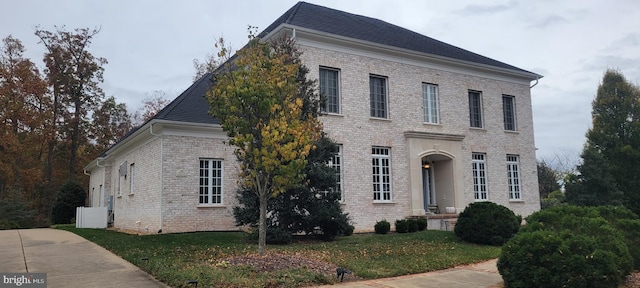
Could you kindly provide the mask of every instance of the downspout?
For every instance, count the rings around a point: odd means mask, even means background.
[[[162,233],[163,217],[163,184],[164,186],[163,179],[163,170],[164,166],[163,161],[163,139],[161,134],[154,134],[153,129],[153,123],[151,123],[150,126],[150,133],[151,135],[159,137],[160,141],[160,187],[160,203],[159,208],[160,216],[160,220],[158,233]]]
[[[539,76],[537,76],[535,80],[536,81],[532,86],[531,84],[530,89],[534,87],[538,84],[539,78]]]

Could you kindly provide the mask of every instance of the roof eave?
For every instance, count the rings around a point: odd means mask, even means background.
[[[531,81],[537,80],[543,78],[543,76],[533,72],[510,69],[484,64],[456,59],[402,48],[363,40],[320,31],[299,26],[283,23],[264,36],[263,39],[269,39],[283,34],[288,34],[294,38],[305,35],[318,38],[333,39],[334,41],[345,42],[365,47],[370,47],[402,54],[412,55],[437,61],[443,63],[448,63],[455,66],[465,67],[483,70],[504,75],[508,75]]]
[[[179,121],[159,119],[151,119],[133,133],[112,146],[103,153],[102,156],[96,158],[89,164],[83,168],[88,171],[98,165],[96,161],[104,161],[109,160],[110,156],[127,147],[133,141],[145,136],[149,137],[158,136],[154,134],[160,129],[154,127],[154,125],[161,125],[161,127],[166,125],[208,128],[212,128],[222,130],[221,124],[213,124],[190,122]]]

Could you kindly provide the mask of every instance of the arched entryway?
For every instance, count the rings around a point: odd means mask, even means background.
[[[425,152],[421,157],[422,192],[423,206],[425,214],[437,214],[447,212],[445,207],[455,207],[454,182],[453,156],[442,152]]]

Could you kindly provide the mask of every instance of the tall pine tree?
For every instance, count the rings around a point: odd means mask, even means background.
[[[593,102],[593,126],[587,133],[587,140],[582,153],[583,164],[578,167],[579,175],[567,184],[566,189],[567,201],[572,204],[583,205],[624,205],[636,213],[640,213],[640,164],[640,109],[640,88],[628,82],[620,72],[613,70],[607,70]]]

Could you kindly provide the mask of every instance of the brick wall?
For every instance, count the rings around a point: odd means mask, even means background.
[[[224,143],[222,139],[188,136],[170,136],[164,136],[164,167],[163,171],[164,185],[163,212],[163,232],[210,231],[238,230],[232,212],[233,207],[237,205],[235,194],[237,190],[237,179],[238,169],[233,152],[234,148]],[[209,159],[223,159],[223,201],[222,205],[207,207],[199,204],[199,161],[204,158]]]
[[[462,175],[453,175],[461,185],[456,185],[457,200],[455,206],[460,211],[468,204],[474,201],[471,170],[471,152],[482,152],[487,154],[489,200],[504,205],[525,216],[539,209],[539,203],[530,91],[528,83],[515,79],[506,79],[502,76],[480,77],[478,72],[470,71],[464,72],[446,71],[426,62],[415,62],[386,55],[379,55],[356,50],[317,45],[312,42],[300,41],[304,62],[310,70],[310,77],[317,79],[320,65],[340,69],[341,114],[321,117],[327,134],[343,146],[344,194],[344,209],[349,212],[358,230],[371,230],[376,221],[386,219],[391,221],[415,214],[411,193],[422,193],[420,179],[410,179],[410,170],[421,168],[409,165],[418,156],[409,152],[404,132],[411,131],[464,135],[459,153],[453,160],[456,171],[462,171]],[[373,204],[372,187],[371,146],[391,147],[392,157],[392,174],[393,204]],[[388,120],[370,118],[369,78],[371,74],[386,76],[388,91]],[[422,83],[438,84],[439,94],[440,124],[423,124]],[[523,201],[508,202],[506,154],[518,154],[520,159]],[[473,129],[469,127],[468,90],[482,91],[484,129]],[[503,125],[502,94],[516,96],[517,132],[506,132]],[[427,143],[425,147],[434,145]]]

